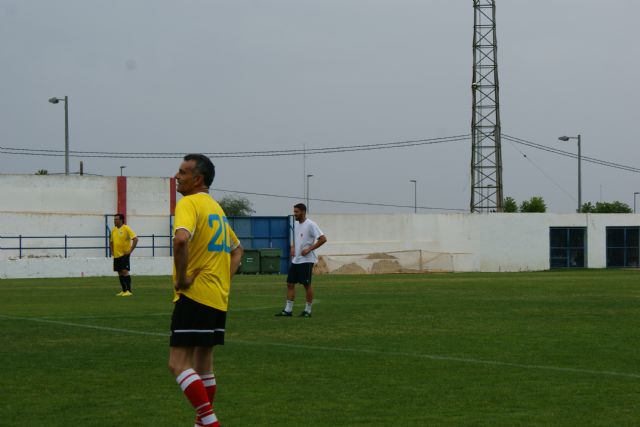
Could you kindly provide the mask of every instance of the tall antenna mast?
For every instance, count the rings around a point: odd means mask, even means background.
[[[501,154],[501,132],[499,108],[499,91],[497,61],[497,42],[495,18],[495,0],[474,0],[473,70],[472,89],[472,148],[471,171],[472,182],[470,212],[503,212],[503,207],[502,161]]]

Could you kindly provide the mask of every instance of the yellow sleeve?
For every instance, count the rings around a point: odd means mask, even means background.
[[[186,230],[193,236],[194,232],[195,232],[197,216],[195,207],[191,201],[186,198],[182,198],[177,204],[175,209],[174,226],[174,234],[175,236],[175,231],[181,228]]]
[[[126,226],[127,228],[127,232],[131,240],[137,237],[136,233],[128,226]]]
[[[238,247],[240,243],[239,240],[235,234],[231,227],[228,228],[228,229],[230,240],[230,249],[233,250]]]

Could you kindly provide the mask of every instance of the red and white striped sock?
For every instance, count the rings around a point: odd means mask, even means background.
[[[215,377],[212,372],[208,372],[204,373],[201,373],[200,376],[206,389],[209,400],[213,407],[214,400],[217,387]],[[196,417],[196,420],[195,427],[203,426],[202,425],[199,417]]]
[[[188,369],[179,374],[176,379],[183,392],[196,411],[199,421],[202,426],[219,427],[219,423],[209,400],[206,389],[199,375],[192,369]]]
[[[200,374],[200,376],[206,389],[209,400],[213,406],[214,401],[217,388],[217,384],[216,382],[215,375],[211,372],[210,372]]]

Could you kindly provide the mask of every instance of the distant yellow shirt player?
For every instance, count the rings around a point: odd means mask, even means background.
[[[113,244],[112,255],[115,258],[119,258],[126,255],[130,255],[132,244],[133,239],[137,239],[137,236],[133,230],[126,224],[123,224],[119,227],[115,227],[111,232],[111,236],[110,240]]]
[[[124,223],[124,214],[116,214],[114,217],[114,226],[110,236],[110,245],[111,253],[114,259],[113,265],[113,270],[118,273],[122,291],[115,295],[120,296],[132,296],[131,287],[131,276],[129,275],[130,267],[130,255],[136,247],[138,240],[137,236],[133,230]]]

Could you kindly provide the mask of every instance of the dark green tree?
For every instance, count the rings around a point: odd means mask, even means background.
[[[527,213],[542,213],[546,212],[547,207],[542,197],[538,196],[533,196],[530,200],[526,200],[521,203],[520,208],[520,212]]]
[[[580,209],[580,212],[583,213],[595,213],[595,206],[591,203],[593,202],[585,202],[587,203],[583,203]]]
[[[503,212],[509,213],[513,213],[518,212],[518,208],[516,200],[511,197],[505,197],[503,205]]]
[[[40,169],[34,174],[39,175],[48,175],[48,170],[44,169]]]
[[[247,198],[239,196],[226,195],[217,201],[221,206],[227,216],[249,216],[256,211],[252,208],[252,204]]]
[[[614,201],[612,202],[596,202],[595,205],[589,202],[583,204],[580,211],[583,213],[632,213],[633,211],[627,204],[619,201]]]

